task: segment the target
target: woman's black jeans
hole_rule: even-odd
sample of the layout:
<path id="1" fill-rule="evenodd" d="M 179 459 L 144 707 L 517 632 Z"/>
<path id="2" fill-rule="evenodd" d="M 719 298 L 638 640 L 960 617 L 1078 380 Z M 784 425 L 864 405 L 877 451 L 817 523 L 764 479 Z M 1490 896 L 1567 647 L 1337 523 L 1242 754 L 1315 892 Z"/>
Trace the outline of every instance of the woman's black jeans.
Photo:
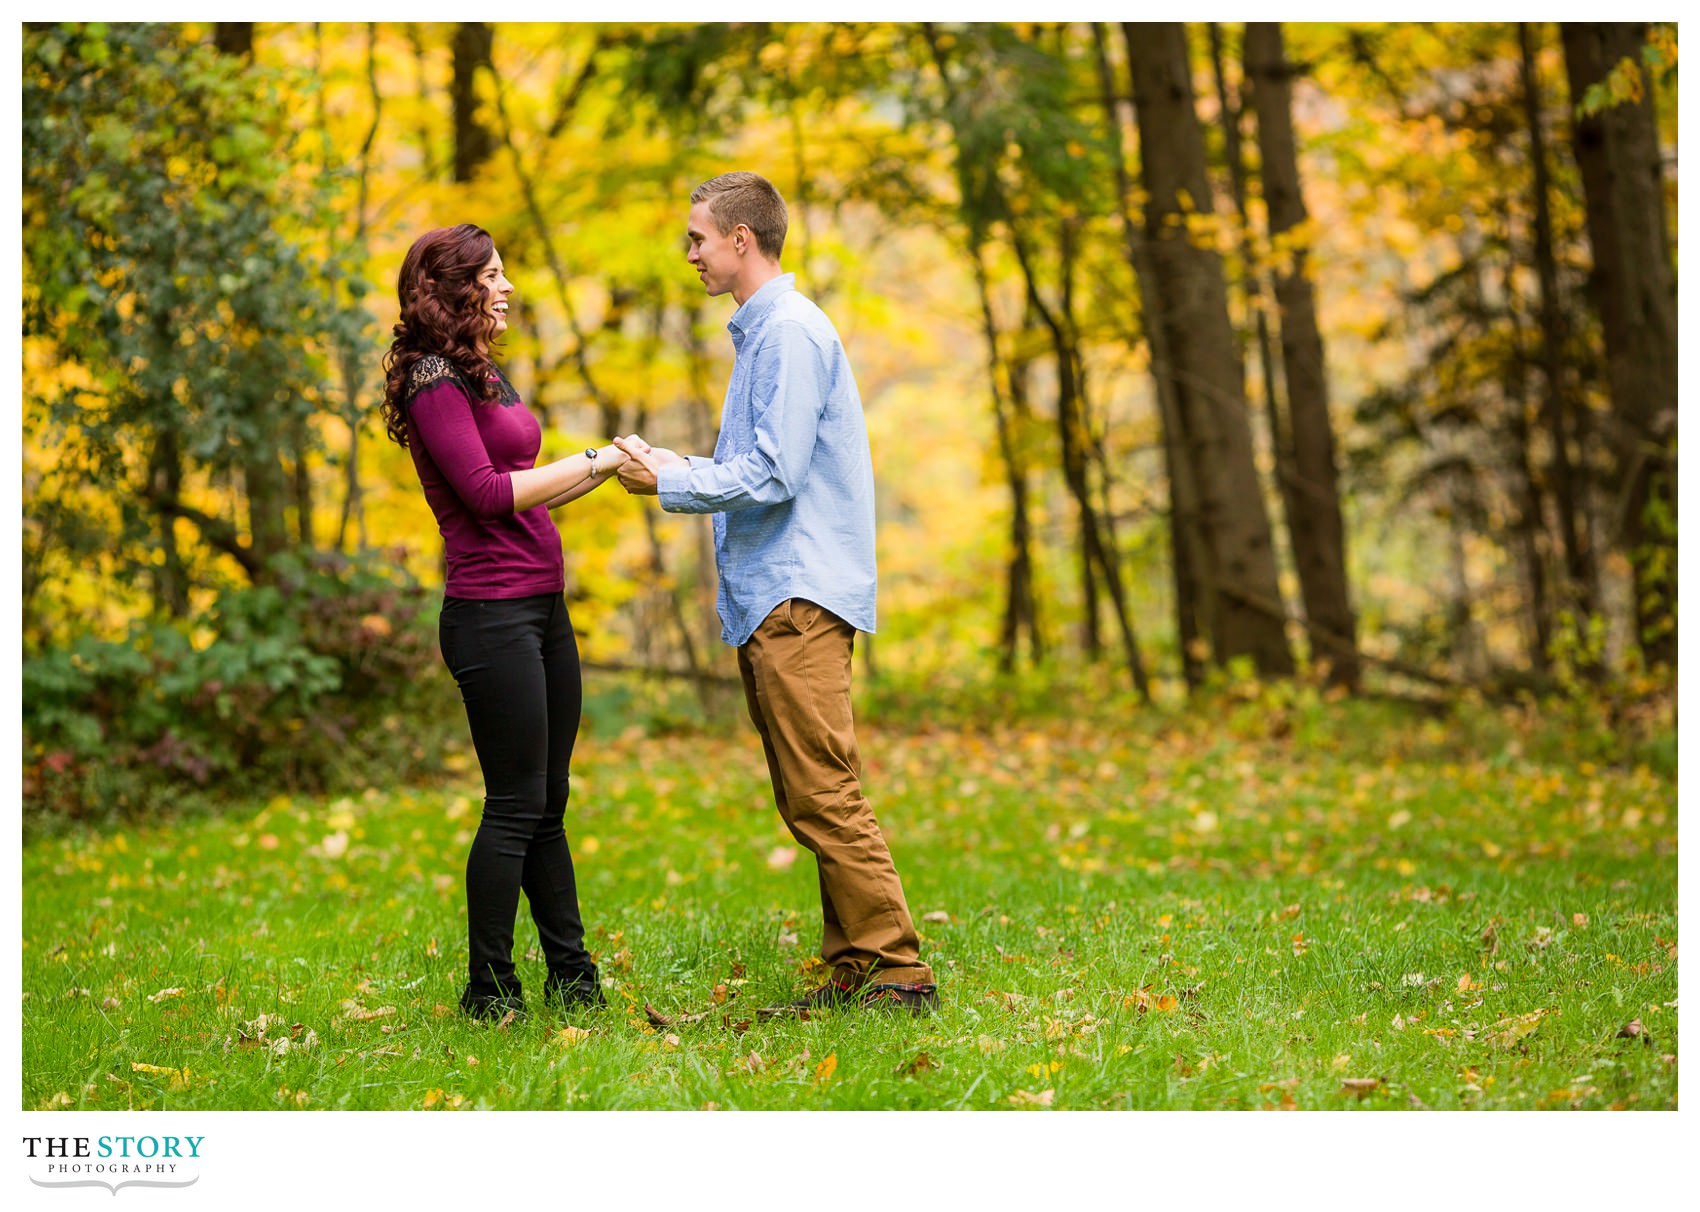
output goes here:
<path id="1" fill-rule="evenodd" d="M 595 969 L 585 949 L 572 859 L 562 824 L 569 791 L 569 765 L 581 716 L 582 684 L 576 640 L 562 594 L 491 600 L 444 597 L 438 633 L 444 658 L 461 691 L 486 787 L 484 810 L 466 866 L 469 939 L 469 996 L 519 995 L 512 954 L 519 895 L 523 888 L 538 930 L 551 984 L 594 978 Z"/>

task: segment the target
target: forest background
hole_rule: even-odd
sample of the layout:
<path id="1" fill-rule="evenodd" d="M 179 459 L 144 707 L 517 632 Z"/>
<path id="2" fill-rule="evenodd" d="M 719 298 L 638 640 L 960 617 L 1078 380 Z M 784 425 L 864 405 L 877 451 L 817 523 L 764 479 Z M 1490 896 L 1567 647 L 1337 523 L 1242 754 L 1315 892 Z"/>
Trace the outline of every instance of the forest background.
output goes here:
<path id="1" fill-rule="evenodd" d="M 23 615 L 26 803 L 33 818 L 140 812 L 203 788 L 329 788 L 438 770 L 460 729 L 433 644 L 441 549 L 406 453 L 384 439 L 376 412 L 399 258 L 423 229 L 470 219 L 491 230 L 519 289 L 502 363 L 546 424 L 544 459 L 629 431 L 683 450 L 710 451 L 731 353 L 722 301 L 703 298 L 683 263 L 681 217 L 692 186 L 734 166 L 771 176 L 791 205 L 785 265 L 836 320 L 857 371 L 876 457 L 882 593 L 880 634 L 860 646 L 866 684 L 894 702 L 944 702 L 954 687 L 1015 712 L 1079 692 L 1172 703 L 1212 686 L 1261 680 L 1437 703 L 1568 704 L 1605 729 L 1668 721 L 1675 652 L 1675 27 L 1663 25 L 517 24 L 270 24 L 29 26 L 24 33 Z M 581 648 L 611 715 L 666 729 L 733 714 L 732 655 L 718 643 L 708 525 L 605 492 L 559 515 Z"/>

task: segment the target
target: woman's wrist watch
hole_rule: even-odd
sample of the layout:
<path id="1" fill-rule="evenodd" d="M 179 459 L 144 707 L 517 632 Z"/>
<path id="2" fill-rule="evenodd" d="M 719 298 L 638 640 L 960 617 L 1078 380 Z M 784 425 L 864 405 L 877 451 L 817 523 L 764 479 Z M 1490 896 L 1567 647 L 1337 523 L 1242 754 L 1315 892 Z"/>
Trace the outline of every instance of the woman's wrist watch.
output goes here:
<path id="1" fill-rule="evenodd" d="M 589 475 L 592 480 L 596 479 L 597 471 L 597 460 L 599 456 L 598 449 L 591 447 L 586 449 L 584 453 L 589 463 Z"/>

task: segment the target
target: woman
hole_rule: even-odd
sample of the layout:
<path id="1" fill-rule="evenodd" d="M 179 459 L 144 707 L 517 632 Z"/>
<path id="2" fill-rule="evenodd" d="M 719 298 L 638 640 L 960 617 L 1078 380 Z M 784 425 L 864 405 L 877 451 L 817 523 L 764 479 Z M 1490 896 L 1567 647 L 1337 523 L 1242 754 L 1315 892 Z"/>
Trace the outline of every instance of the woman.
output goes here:
<path id="1" fill-rule="evenodd" d="M 581 714 L 581 679 L 575 638 L 565 605 L 562 546 L 548 509 L 577 499 L 608 481 L 627 456 L 611 445 L 535 467 L 542 429 L 490 356 L 492 343 L 506 331 L 508 302 L 514 291 L 488 233 L 473 224 L 430 230 L 412 245 L 397 281 L 401 312 L 387 356 L 383 414 L 390 438 L 409 450 L 445 542 L 447 573 L 439 630 L 442 653 L 462 695 L 486 787 L 484 811 L 466 866 L 470 975 L 459 1006 L 472 1017 L 496 1019 L 525 1012 L 511 954 L 519 894 L 525 891 L 548 965 L 545 998 L 566 1008 L 604 1004 L 596 969 L 585 949 L 571 855 L 563 829 L 570 761 Z"/>

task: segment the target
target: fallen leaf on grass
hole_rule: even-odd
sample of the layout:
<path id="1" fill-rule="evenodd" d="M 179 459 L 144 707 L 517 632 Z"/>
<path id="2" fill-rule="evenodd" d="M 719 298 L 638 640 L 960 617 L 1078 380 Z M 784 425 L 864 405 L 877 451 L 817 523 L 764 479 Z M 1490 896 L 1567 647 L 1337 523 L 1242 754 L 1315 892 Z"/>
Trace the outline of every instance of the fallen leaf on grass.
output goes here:
<path id="1" fill-rule="evenodd" d="M 1536 1030 L 1540 1021 L 1549 1011 L 1537 1010 L 1529 1013 L 1500 1020 L 1493 1025 L 1493 1033 L 1486 1037 L 1488 1042 L 1500 1047 L 1507 1048 L 1513 1047 Z"/>
<path id="2" fill-rule="evenodd" d="M 185 1089 L 189 1085 L 192 1075 L 190 1070 L 159 1066 L 137 1062 L 131 1062 L 132 1071 L 149 1074 L 163 1075 L 167 1077 L 169 1087 L 174 1090 Z"/>
<path id="3" fill-rule="evenodd" d="M 1005 1100 L 1011 1105 L 1020 1108 L 1027 1108 L 1052 1107 L 1054 1099 L 1054 1089 L 1048 1088 L 1040 1092 L 1035 1093 L 1022 1089 L 1016 1091 Z"/>
<path id="4" fill-rule="evenodd" d="M 923 1072 L 935 1070 L 941 1066 L 931 1058 L 929 1054 L 922 1052 L 906 1064 L 900 1065 L 898 1071 L 914 1077 Z"/>
<path id="5" fill-rule="evenodd" d="M 677 1034 L 669 1033 L 664 1038 L 664 1043 L 667 1047 L 674 1048 L 680 1047 L 682 1042 L 680 1038 Z"/>
<path id="6" fill-rule="evenodd" d="M 1342 1079 L 1340 1094 L 1353 1094 L 1360 1100 L 1382 1089 L 1384 1084 L 1384 1079 L 1378 1078 L 1350 1078 Z"/>
<path id="7" fill-rule="evenodd" d="M 1639 1039 L 1646 1045 L 1651 1045 L 1652 1039 L 1645 1029 L 1638 1017 L 1620 1029 L 1616 1034 L 1616 1038 Z"/>
<path id="8" fill-rule="evenodd" d="M 922 921 L 926 923 L 933 923 L 948 924 L 951 920 L 950 913 L 941 910 L 927 913 L 923 916 Z"/>
<path id="9" fill-rule="evenodd" d="M 157 1003 L 175 997 L 181 996 L 185 991 L 180 987 L 174 987 L 161 990 L 147 997 L 147 1001 L 151 1003 Z"/>
<path id="10" fill-rule="evenodd" d="M 67 1092 L 59 1091 L 39 1105 L 39 1110 L 58 1110 L 67 1108 L 73 1105 L 73 1101 Z"/>
<path id="11" fill-rule="evenodd" d="M 365 1022 L 396 1015 L 398 1012 L 395 1006 L 385 1006 L 370 1010 L 366 1009 L 356 1001 L 349 999 L 342 1003 L 346 1018 L 351 1021 Z"/>
<path id="12" fill-rule="evenodd" d="M 1303 956 L 1309 948 L 1310 944 L 1302 933 L 1292 936 L 1292 952 L 1294 956 Z"/>
<path id="13" fill-rule="evenodd" d="M 700 1021 L 707 1016 L 706 1012 L 690 1013 L 675 1015 L 667 1015 L 658 1011 L 646 1001 L 644 1005 L 645 1014 L 652 1025 L 658 1027 L 671 1027 L 679 1025 L 686 1025 Z"/>
<path id="14" fill-rule="evenodd" d="M 786 870 L 793 865 L 798 857 L 798 852 L 794 847 L 774 847 L 767 856 L 766 863 L 769 868 L 780 871 Z"/>
<path id="15" fill-rule="evenodd" d="M 1123 1007 L 1134 1007 L 1141 1013 L 1152 1011 L 1164 1013 L 1172 1012 L 1178 1008 L 1178 999 L 1171 994 L 1153 995 L 1148 987 L 1135 991 L 1124 998 Z"/>
<path id="16" fill-rule="evenodd" d="M 831 1079 L 837 1067 L 836 1053 L 831 1054 L 816 1066 L 814 1070 L 814 1078 L 817 1083 L 825 1083 Z"/>

